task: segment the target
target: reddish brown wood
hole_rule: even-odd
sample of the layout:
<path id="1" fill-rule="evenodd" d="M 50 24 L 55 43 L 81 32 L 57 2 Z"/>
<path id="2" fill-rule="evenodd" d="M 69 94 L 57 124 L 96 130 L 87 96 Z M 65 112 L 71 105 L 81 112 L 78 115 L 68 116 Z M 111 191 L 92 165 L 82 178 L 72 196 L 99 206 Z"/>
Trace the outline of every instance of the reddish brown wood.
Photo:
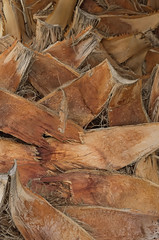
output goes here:
<path id="1" fill-rule="evenodd" d="M 29 80 L 34 87 L 42 94 L 44 95 L 44 96 L 48 94 L 58 87 L 67 82 L 70 81 L 79 77 L 79 74 L 72 69 L 71 67 L 67 66 L 60 62 L 49 54 L 43 54 L 37 53 L 36 56 L 34 64 L 32 66 L 31 71 L 29 75 Z"/>
<path id="2" fill-rule="evenodd" d="M 145 214 L 150 214 L 158 216 L 159 214 L 158 195 L 159 197 L 159 186 L 148 181 L 138 178 L 132 176 L 117 174 L 111 174 L 110 172 L 85 170 L 75 170 L 64 173 L 56 174 L 53 176 L 40 178 L 40 180 L 33 179 L 31 183 L 30 188 L 37 193 L 47 197 L 53 196 L 54 204 L 59 205 L 63 202 L 64 205 L 94 205 L 124 209 L 131 209 L 140 211 Z"/>
<path id="3" fill-rule="evenodd" d="M 27 145 L 18 143 L 17 142 L 10 139 L 1 138 L 0 141 L 0 173 L 6 173 L 10 170 L 13 165 L 15 159 L 16 159 L 19 166 L 19 168 L 20 178 L 23 183 L 23 184 L 27 184 L 30 179 L 41 177 L 47 175 L 46 170 L 43 166 L 42 168 L 40 161 L 40 157 L 38 156 L 38 152 L 34 146 Z"/>
<path id="4" fill-rule="evenodd" d="M 142 89 L 142 84 L 141 80 L 136 81 L 138 82 L 128 85 L 124 85 L 120 86 L 114 91 L 112 96 L 109 102 L 108 109 L 108 116 L 109 126 L 129 125 L 133 124 L 137 124 L 149 122 L 149 118 L 148 117 L 142 101 L 142 97 L 141 93 Z"/>
<path id="5" fill-rule="evenodd" d="M 84 62 L 84 67 L 86 67 L 90 66 L 92 68 L 96 66 L 102 62 L 106 59 L 107 59 L 114 68 L 120 74 L 118 75 L 125 77 L 123 78 L 136 79 L 139 77 L 134 72 L 129 69 L 128 70 L 120 66 L 107 52 L 103 46 L 103 45 L 101 42 L 98 47 L 96 47 L 94 51 L 87 57 L 87 61 Z"/>
<path id="6" fill-rule="evenodd" d="M 26 240 L 33 239 L 37 240 L 48 239 L 54 239 L 58 240 L 65 239 L 74 239 L 93 240 L 93 238 L 81 227 L 69 218 L 56 209 L 51 206 L 46 200 L 39 196 L 34 194 L 28 189 L 23 187 L 19 179 L 18 173 L 16 170 L 16 166 L 10 171 L 11 180 L 10 197 L 10 209 L 13 221 L 23 236 Z"/>
<path id="7" fill-rule="evenodd" d="M 158 26 L 159 12 L 154 12 L 156 13 L 150 13 L 149 15 L 145 14 L 143 14 L 136 16 L 119 16 L 115 14 L 113 15 L 102 15 L 100 16 L 101 20 L 98 25 L 97 27 L 101 30 L 108 29 L 109 36 L 110 35 L 118 35 L 127 33 L 137 33 L 141 32 L 143 33 L 149 30 L 150 29 L 154 29 Z"/>
<path id="8" fill-rule="evenodd" d="M 110 170 L 115 169 L 119 169 L 129 164 L 131 164 L 139 160 L 143 157 L 145 157 L 157 150 L 159 146 L 158 140 L 159 134 L 159 123 L 148 123 L 146 124 L 130 126 L 114 127 L 106 129 L 101 129 L 89 131 L 84 134 L 81 134 L 81 138 L 82 144 L 76 143 L 63 143 L 56 141 L 52 139 L 48 139 L 50 146 L 50 150 L 48 151 L 39 147 L 40 156 L 42 157 L 44 166 L 52 170 L 56 169 L 56 167 L 64 170 L 76 168 L 102 169 L 106 169 Z"/>
<path id="9" fill-rule="evenodd" d="M 76 122 L 82 126 L 89 123 L 95 116 L 99 114 L 107 100 L 113 88 L 116 83 L 116 73 L 111 67 L 108 61 L 106 60 L 100 64 L 96 67 L 92 69 L 85 74 L 80 78 L 69 85 L 56 90 L 52 93 L 40 100 L 39 103 L 40 103 L 54 110 L 59 114 L 61 110 L 63 102 L 65 101 L 67 105 L 65 108 L 65 115 L 70 119 Z"/>
<path id="10" fill-rule="evenodd" d="M 91 14 L 100 14 L 104 12 L 106 10 L 100 6 L 93 0 L 84 0 L 81 5 L 80 8 L 85 11 Z"/>
<path id="11" fill-rule="evenodd" d="M 28 143 L 33 144 L 40 146 L 48 146 L 45 136 L 51 136 L 63 141 L 68 140 L 72 140 L 79 141 L 79 132 L 84 131 L 80 127 L 71 121 L 66 121 L 65 126 L 61 122 L 58 116 L 53 113 L 46 108 L 33 103 L 23 98 L 16 95 L 10 93 L 1 89 L 0 92 L 0 116 L 1 114 L 0 123 L 0 130 L 4 132 L 12 135 Z"/>
<path id="12" fill-rule="evenodd" d="M 91 231 L 94 238 L 100 240 L 109 240 L 111 239 L 116 240 L 120 239 L 125 240 L 131 240 L 133 239 L 135 240 L 148 239 L 146 240 L 158 238 L 158 229 L 159 227 L 158 218 L 150 215 L 144 215 L 137 212 L 139 211 L 133 211 L 121 209 L 121 210 L 116 209 L 90 206 L 77 207 L 67 206 L 60 209 L 61 211 L 74 219 L 77 219 L 77 221 L 82 222 L 83 226 Z"/>
<path id="13" fill-rule="evenodd" d="M 51 54 L 52 56 L 56 58 L 63 63 L 68 65 L 75 69 L 79 67 L 87 57 L 94 49 L 95 47 L 98 43 L 100 39 L 97 34 L 95 35 L 96 34 L 90 32 L 91 28 L 90 25 L 89 27 L 82 31 L 74 37 L 66 38 L 65 40 L 57 42 L 49 47 L 43 52 Z"/>

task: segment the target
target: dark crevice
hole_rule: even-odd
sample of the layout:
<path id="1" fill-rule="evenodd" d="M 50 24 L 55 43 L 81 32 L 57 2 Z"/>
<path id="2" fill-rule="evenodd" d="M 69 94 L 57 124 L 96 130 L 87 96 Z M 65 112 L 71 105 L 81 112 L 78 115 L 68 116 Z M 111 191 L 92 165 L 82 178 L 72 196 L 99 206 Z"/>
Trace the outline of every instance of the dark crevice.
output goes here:
<path id="1" fill-rule="evenodd" d="M 24 144 L 27 145 L 25 144 L 30 145 L 32 144 L 29 144 L 20 139 L 13 136 L 9 134 L 5 133 L 1 131 L 0 132 L 0 138 L 5 138 L 13 140 L 18 143 Z"/>

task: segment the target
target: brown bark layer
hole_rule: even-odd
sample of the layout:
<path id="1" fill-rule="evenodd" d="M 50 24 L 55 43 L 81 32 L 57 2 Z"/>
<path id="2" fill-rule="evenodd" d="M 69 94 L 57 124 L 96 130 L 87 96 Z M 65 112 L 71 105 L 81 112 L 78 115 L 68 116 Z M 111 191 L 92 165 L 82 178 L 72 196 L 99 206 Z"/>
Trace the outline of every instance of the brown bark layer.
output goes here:
<path id="1" fill-rule="evenodd" d="M 78 143 L 63 143 L 56 141 L 52 139 L 48 139 L 50 150 L 48 151 L 42 148 L 39 148 L 40 155 L 42 158 L 46 167 L 53 170 L 57 168 L 56 167 L 64 170 L 76 168 L 103 169 L 111 170 L 114 169 L 119 169 L 129 164 L 134 163 L 142 158 L 149 155 L 158 149 L 159 145 L 157 140 L 159 136 L 159 123 L 151 123 L 147 124 L 130 126 L 114 127 L 106 129 L 102 129 L 89 131 L 84 134 L 80 137 L 82 144 Z"/>
<path id="2" fill-rule="evenodd" d="M 144 49 L 150 46 L 150 44 L 144 37 L 143 39 L 141 34 L 133 35 L 129 34 L 131 35 L 122 35 L 120 36 L 107 38 L 102 40 L 102 43 L 107 52 L 120 64 L 126 61 L 133 56 L 135 56 L 139 52 Z"/>
<path id="3" fill-rule="evenodd" d="M 22 144 L 7 138 L 1 138 L 0 141 L 0 172 L 3 173 L 7 173 L 11 168 L 14 162 L 14 160 L 16 160 L 19 167 L 19 170 L 20 178 L 23 183 L 23 184 L 27 184 L 30 179 L 41 177 L 46 175 L 46 170 L 45 168 L 41 166 L 40 159 L 38 155 L 38 153 L 35 147 L 33 146 Z"/>
<path id="4" fill-rule="evenodd" d="M 48 240 L 52 238 L 57 240 L 74 239 L 92 240 L 94 239 L 81 227 L 63 214 L 59 211 L 51 206 L 46 200 L 39 196 L 34 194 L 28 189 L 23 187 L 20 183 L 18 173 L 15 168 L 17 166 L 13 166 L 15 167 L 10 171 L 11 180 L 10 197 L 10 205 L 11 213 L 13 220 L 15 224 L 26 240 L 32 240 L 30 239 L 40 240 L 44 239 Z"/>
<path id="5" fill-rule="evenodd" d="M 42 104 L 56 111 L 59 115 L 62 104 L 65 100 L 67 108 L 65 106 L 65 114 L 71 119 L 76 122 L 80 125 L 83 126 L 89 123 L 95 116 L 99 114 L 110 95 L 114 86 L 117 82 L 116 81 L 116 75 L 111 68 L 109 62 L 106 60 L 99 65 L 87 72 L 81 77 L 77 80 L 71 83 L 67 86 L 56 90 L 39 101 Z"/>
<path id="6" fill-rule="evenodd" d="M 15 41 L 15 39 L 9 35 L 7 35 L 0 38 L 0 55 L 2 53 L 10 47 L 11 47 L 11 44 L 12 46 Z"/>
<path id="7" fill-rule="evenodd" d="M 79 132 L 83 131 L 79 126 L 72 122 L 68 120 L 64 127 L 58 116 L 51 112 L 46 108 L 33 103 L 23 98 L 16 95 L 10 93 L 1 89 L 0 92 L 0 116 L 1 114 L 0 123 L 0 130 L 4 132 L 12 135 L 28 143 L 33 144 L 44 147 L 48 146 L 48 144 L 45 137 L 49 135 L 50 136 L 63 141 L 68 140 L 72 140 L 79 141 Z"/>
<path id="8" fill-rule="evenodd" d="M 101 20 L 98 25 L 98 29 L 102 30 L 107 28 L 108 30 L 109 35 L 115 35 L 136 33 L 140 33 L 140 32 L 144 33 L 150 29 L 155 29 L 158 25 L 159 18 L 159 14 L 158 12 L 156 13 L 150 13 L 149 15 L 145 14 L 147 15 L 142 14 L 137 16 L 121 16 L 113 15 L 115 16 L 109 15 L 102 15 L 100 16 Z"/>
<path id="9" fill-rule="evenodd" d="M 43 54 L 37 53 L 36 55 L 34 64 L 32 66 L 31 71 L 29 75 L 29 80 L 34 87 L 44 96 L 48 94 L 54 90 L 58 87 L 59 87 L 63 84 L 68 82 L 79 77 L 79 74 L 74 70 L 70 67 L 60 62 L 49 54 Z"/>
<path id="10" fill-rule="evenodd" d="M 62 41 L 58 41 L 58 42 L 48 47 L 44 52 L 47 53 L 51 54 L 52 56 L 56 58 L 63 63 L 72 67 L 73 68 L 77 69 L 83 62 L 87 57 L 93 50 L 98 43 L 100 39 L 98 36 L 93 33 L 90 32 L 91 28 L 90 26 L 85 30 L 84 30 L 75 36 L 76 37 L 72 36 L 72 37 L 67 39 L 67 38 Z"/>
<path id="11" fill-rule="evenodd" d="M 130 85 L 126 85 L 120 86 L 115 90 L 109 102 L 108 109 L 108 118 L 109 126 L 114 126 L 127 125 L 145 123 L 149 122 L 149 119 L 143 104 L 141 92 L 142 90 L 142 84 L 141 80 L 138 80 L 137 82 Z"/>
<path id="12" fill-rule="evenodd" d="M 67 205 L 95 205 L 107 207 L 111 207 L 121 209 L 130 209 L 137 210 L 145 214 L 149 214 L 158 216 L 159 214 L 158 195 L 159 197 L 159 186 L 149 181 L 143 180 L 143 179 L 131 176 L 112 173 L 101 171 L 93 170 L 95 171 L 87 170 L 76 170 L 68 172 L 57 174 L 53 176 L 45 177 L 41 177 L 40 180 L 33 179 L 30 185 L 30 188 L 37 193 L 49 198 L 50 197 L 54 198 L 53 204 L 59 205 L 63 202 Z"/>
<path id="13" fill-rule="evenodd" d="M 131 240 L 154 239 L 158 237 L 158 229 L 159 227 L 158 218 L 150 215 L 142 215 L 135 211 L 135 212 L 128 210 L 121 210 L 90 206 L 86 207 L 73 207 L 69 206 L 69 207 L 60 208 L 62 212 L 82 223 L 85 228 L 89 229 L 95 239 L 102 240 L 109 240 L 111 239 L 116 240 L 120 239 L 125 240 Z"/>

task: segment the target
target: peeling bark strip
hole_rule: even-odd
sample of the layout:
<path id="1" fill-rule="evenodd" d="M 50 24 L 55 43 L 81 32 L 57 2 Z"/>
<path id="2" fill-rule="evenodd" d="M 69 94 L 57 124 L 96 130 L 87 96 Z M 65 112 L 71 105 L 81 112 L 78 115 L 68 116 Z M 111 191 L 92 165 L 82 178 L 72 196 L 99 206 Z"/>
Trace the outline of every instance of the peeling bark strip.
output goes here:
<path id="1" fill-rule="evenodd" d="M 108 101 L 110 96 L 113 92 L 117 86 L 123 86 L 127 84 L 127 86 L 132 85 L 136 80 L 131 81 L 123 78 L 118 75 L 118 74 L 107 60 L 106 60 L 94 68 L 88 71 L 80 78 L 66 86 L 61 87 L 61 88 L 56 90 L 52 93 L 40 100 L 39 103 L 40 103 L 59 113 L 63 99 L 63 95 L 62 91 L 65 92 L 68 109 L 68 118 L 76 122 L 80 125 L 83 126 L 87 124 L 98 115 L 101 111 L 106 102 Z"/>
<path id="2" fill-rule="evenodd" d="M 136 124 L 145 123 L 149 122 L 149 118 L 144 107 L 141 94 L 142 88 L 142 81 L 140 80 L 130 85 L 125 85 L 127 84 L 118 87 L 113 93 L 110 99 L 108 107 L 108 118 L 109 126 L 118 126 Z"/>
<path id="3" fill-rule="evenodd" d="M 159 227 L 159 223 L 158 218 L 154 216 L 141 214 L 136 211 L 133 211 L 121 209 L 120 210 L 116 209 L 100 207 L 88 206 L 78 207 L 66 206 L 59 209 L 68 216 L 74 218 L 77 222 L 81 222 L 83 227 L 90 230 L 93 236 L 97 240 L 111 240 L 109 239 L 116 240 L 120 239 L 123 240 L 147 240 L 158 239 L 159 235 L 158 231 Z"/>
<path id="4" fill-rule="evenodd" d="M 52 139 L 48 139 L 48 143 L 51 145 L 49 151 L 41 148 L 38 149 L 43 160 L 45 166 L 51 169 L 59 168 L 64 170 L 76 168 L 104 169 L 110 170 L 115 169 L 119 169 L 127 165 L 135 162 L 139 160 L 144 156 L 147 156 L 159 148 L 159 144 L 158 140 L 159 136 L 159 123 L 146 123 L 148 124 L 139 125 L 118 127 L 114 127 L 106 129 L 102 129 L 89 131 L 84 134 L 81 134 L 81 140 L 83 144 L 73 143 L 64 143 L 58 142 Z"/>
<path id="5" fill-rule="evenodd" d="M 49 145 L 43 136 L 48 135 L 62 141 L 69 140 L 74 140 L 79 141 L 79 132 L 84 131 L 80 127 L 71 121 L 67 121 L 66 126 L 65 132 L 62 134 L 60 127 L 61 123 L 58 117 L 52 112 L 48 111 L 46 107 L 41 107 L 38 105 L 28 101 L 25 99 L 16 95 L 10 93 L 1 89 L 0 90 L 0 116 L 1 114 L 0 123 L 0 130 L 4 132 L 12 135 L 24 141 L 25 142 L 45 147 Z"/>
<path id="6" fill-rule="evenodd" d="M 94 240 L 94 238 L 89 235 L 85 230 L 72 220 L 66 216 L 58 210 L 52 207 L 46 200 L 39 196 L 34 194 L 28 189 L 23 187 L 19 179 L 18 173 L 16 169 L 16 164 L 12 170 L 11 168 L 10 174 L 11 178 L 10 197 L 10 208 L 12 217 L 15 224 L 23 236 L 27 240 L 36 239 L 41 240 L 45 239 L 46 240 L 54 239 L 59 240 L 73 239 L 90 240 Z"/>
<path id="7" fill-rule="evenodd" d="M 142 34 L 133 35 L 129 34 L 131 35 L 125 35 L 114 37 L 106 38 L 102 40 L 102 43 L 106 51 L 120 64 L 126 61 L 130 58 L 134 56 L 144 49 L 148 49 L 146 48 L 150 47 L 150 42 L 144 38 L 143 38 Z"/>
<path id="8" fill-rule="evenodd" d="M 105 10 L 105 6 L 101 7 L 102 6 L 98 5 L 97 1 L 91 0 L 83 0 L 85 1 L 80 1 L 82 2 L 80 6 L 80 7 L 82 10 L 91 14 L 100 14 L 104 12 Z M 104 5 L 105 0 L 104 3 L 103 1 L 102 1 Z"/>
<path id="9" fill-rule="evenodd" d="M 11 47 L 10 47 L 6 50 L 0 55 L 0 88 L 2 88 L 15 92 L 17 89 L 22 79 L 26 73 L 31 61 L 33 54 L 33 52 L 27 48 L 23 46 L 20 42 L 15 41 L 12 45 Z"/>
<path id="10" fill-rule="evenodd" d="M 73 36 L 60 42 L 60 41 L 52 45 L 43 52 L 49 53 L 54 57 L 55 57 L 60 61 L 76 69 L 82 64 L 87 57 L 94 49 L 98 43 L 99 43 L 100 39 L 95 33 L 91 33 L 91 28 L 90 26 L 85 30 L 84 30 L 77 35 L 78 36 Z"/>
<path id="11" fill-rule="evenodd" d="M 44 167 L 41 166 L 40 161 L 40 157 L 38 156 L 38 152 L 36 148 L 36 147 L 28 145 L 18 143 L 10 139 L 0 138 L 0 172 L 3 173 L 7 173 L 12 166 L 13 166 L 14 160 L 15 159 L 16 159 L 19 166 L 19 168 L 20 178 L 23 184 L 27 184 L 30 179 L 43 176 L 46 175 L 46 171 Z"/>
<path id="12" fill-rule="evenodd" d="M 49 54 L 43 54 L 37 53 L 36 56 L 35 61 L 31 69 L 31 71 L 29 75 L 29 79 L 31 83 L 40 93 L 44 95 L 44 96 L 48 94 L 58 87 L 67 82 L 71 80 L 75 79 L 79 77 L 79 74 L 74 70 L 70 67 L 60 62 Z"/>
<path id="13" fill-rule="evenodd" d="M 154 215 L 159 216 L 159 206 L 158 202 L 159 192 L 159 187 L 157 184 L 153 184 L 152 182 L 143 180 L 143 179 L 127 175 L 113 174 L 104 171 L 88 170 L 75 170 L 64 173 L 57 174 L 53 176 L 40 178 L 40 180 L 33 179 L 30 187 L 33 191 L 46 197 L 50 195 L 54 196 L 55 202 L 62 202 L 62 198 L 65 198 L 66 205 L 97 205 L 101 206 L 118 208 L 123 209 L 128 209 L 137 210 L 145 214 L 150 214 Z"/>
<path id="14" fill-rule="evenodd" d="M 36 149 L 36 147 L 19 143 L 10 139 L 4 138 L 0 138 L 0 172 L 8 172 L 9 170 L 12 166 L 14 162 L 14 159 L 16 159 L 19 165 L 30 163 L 33 164 L 37 162 L 38 160 L 38 153 Z"/>
<path id="15" fill-rule="evenodd" d="M 58 112 L 59 112 L 62 100 L 62 90 L 65 92 L 68 109 L 68 117 L 76 122 L 80 125 L 83 126 L 88 123 L 101 111 L 103 106 L 107 100 L 108 97 L 112 89 L 116 82 L 114 80 L 107 61 L 104 62 L 89 71 L 84 75 L 80 78 L 69 85 L 50 94 L 38 102 L 40 103 Z"/>
<path id="16" fill-rule="evenodd" d="M 102 28 L 108 28 L 108 31 L 109 35 L 118 35 L 123 34 L 140 33 L 144 33 L 147 31 L 151 29 L 155 29 L 159 24 L 159 12 L 155 13 L 145 14 L 143 14 L 136 16 L 128 16 L 108 15 L 103 15 L 99 16 L 101 20 L 98 25 L 97 28 L 102 31 Z"/>
<path id="17" fill-rule="evenodd" d="M 107 59 L 112 66 L 118 73 L 118 74 L 124 78 L 131 80 L 137 79 L 140 76 L 136 75 L 131 69 L 122 68 L 124 67 L 118 65 L 116 61 L 110 56 L 104 48 L 102 44 L 103 43 L 99 43 L 99 44 L 95 49 L 94 51 L 90 53 L 90 54 L 87 58 L 85 62 L 84 68 L 85 67 L 89 66 L 89 70 L 90 69 L 96 66 L 102 62 Z"/>

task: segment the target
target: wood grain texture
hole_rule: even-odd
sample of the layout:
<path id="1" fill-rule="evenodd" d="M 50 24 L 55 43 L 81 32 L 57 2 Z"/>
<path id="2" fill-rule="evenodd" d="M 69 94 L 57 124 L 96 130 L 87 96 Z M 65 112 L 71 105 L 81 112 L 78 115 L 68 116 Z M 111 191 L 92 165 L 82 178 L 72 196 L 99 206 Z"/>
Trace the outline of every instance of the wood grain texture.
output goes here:
<path id="1" fill-rule="evenodd" d="M 47 53 L 51 54 L 52 56 L 56 58 L 63 63 L 72 67 L 73 68 L 77 69 L 94 49 L 100 40 L 100 39 L 97 34 L 91 33 L 91 28 L 89 25 L 89 27 L 82 31 L 76 36 L 64 39 L 63 41 L 59 41 L 54 44 L 49 46 L 44 52 Z"/>
<path id="2" fill-rule="evenodd" d="M 115 14 L 113 15 L 104 15 L 98 16 L 102 19 L 101 20 L 98 25 L 97 28 L 101 30 L 105 28 L 106 29 L 107 28 L 109 32 L 109 35 L 117 35 L 124 34 L 138 33 L 142 32 L 143 33 L 149 30 L 150 29 L 154 29 L 158 26 L 159 16 L 159 12 L 154 12 L 156 13 L 144 14 L 146 15 L 142 14 L 137 16 L 119 16 Z"/>
<path id="3" fill-rule="evenodd" d="M 1 114 L 0 123 L 0 130 L 4 132 L 12 135 L 30 144 L 32 144 L 45 147 L 48 146 L 45 136 L 55 137 L 56 139 L 64 141 L 67 140 L 79 141 L 79 132 L 83 131 L 79 126 L 72 122 L 68 120 L 65 126 L 61 125 L 59 117 L 50 111 L 46 108 L 33 103 L 23 98 L 4 90 L 0 89 L 0 116 Z"/>
<path id="4" fill-rule="evenodd" d="M 31 71 L 29 75 L 29 80 L 34 87 L 44 96 L 48 94 L 54 90 L 58 87 L 67 82 L 77 78 L 79 77 L 79 74 L 74 70 L 71 67 L 67 66 L 60 62 L 49 54 L 43 54 L 37 53 L 36 55 L 34 64 L 32 66 Z"/>
<path id="5" fill-rule="evenodd" d="M 148 47 L 150 47 L 150 42 L 143 38 L 141 34 L 131 35 L 133 34 L 127 34 L 129 35 L 124 35 L 113 37 L 108 38 L 104 38 L 102 41 L 102 43 L 107 52 L 120 64 L 126 61 L 130 58 L 137 54 L 142 50 Z"/>
<path id="6" fill-rule="evenodd" d="M 113 93 L 108 106 L 108 118 L 109 126 L 116 126 L 127 125 L 145 123 L 149 122 L 149 118 L 144 107 L 142 99 L 142 82 L 143 81 L 139 80 L 137 82 L 130 85 L 123 84 L 117 88 L 116 89 Z"/>
<path id="7" fill-rule="evenodd" d="M 59 240 L 74 239 L 91 240 L 95 239 L 89 235 L 85 230 L 69 218 L 56 209 L 51 206 L 46 200 L 39 196 L 34 194 L 28 189 L 23 187 L 19 179 L 18 173 L 15 168 L 17 167 L 15 166 L 10 172 L 11 179 L 10 196 L 10 208 L 12 217 L 15 224 L 23 236 L 27 240 L 33 240 L 31 239 L 40 240 L 44 239 L 48 240 L 53 239 Z"/>
<path id="8" fill-rule="evenodd" d="M 87 206 L 89 207 L 74 207 L 68 206 L 70 207 L 65 207 L 61 209 L 64 213 L 80 222 L 84 226 L 89 229 L 92 234 L 96 240 L 109 240 L 111 239 L 116 240 L 120 239 L 125 240 L 140 240 L 147 239 L 145 240 L 157 239 L 159 235 L 158 230 L 159 228 L 158 217 L 147 215 L 140 214 L 136 211 L 112 209 L 101 207 Z"/>
<path id="9" fill-rule="evenodd" d="M 52 139 L 48 139 L 50 146 L 49 152 L 42 148 L 38 149 L 46 167 L 53 169 L 59 168 L 64 170 L 76 168 L 103 169 L 111 170 L 114 169 L 119 169 L 127 165 L 134 163 L 142 158 L 149 155 L 158 149 L 159 145 L 158 141 L 159 133 L 159 123 L 148 123 L 144 124 L 131 126 L 114 127 L 110 128 L 88 131 L 86 133 L 82 134 L 80 138 L 83 144 L 73 143 L 61 143 L 56 141 Z"/>
<path id="10" fill-rule="evenodd" d="M 39 179 L 33 179 L 30 188 L 37 193 L 42 195 L 46 197 L 52 196 L 54 199 L 53 204 L 60 205 L 63 201 L 63 205 L 94 205 L 107 207 L 111 207 L 121 209 L 128 209 L 137 210 L 145 214 L 149 214 L 159 216 L 159 206 L 158 202 L 159 190 L 159 186 L 151 182 L 132 176 L 117 174 L 103 171 L 91 170 L 73 170 L 65 173 L 55 174 L 54 176 L 42 177 Z"/>
<path id="11" fill-rule="evenodd" d="M 99 114 L 110 95 L 115 84 L 117 83 L 116 78 L 117 78 L 111 68 L 109 62 L 106 60 L 100 64 L 96 67 L 86 72 L 82 77 L 66 86 L 56 90 L 39 101 L 42 104 L 56 111 L 59 115 L 61 107 L 63 101 L 65 100 L 67 104 L 67 109 L 65 109 L 68 118 L 76 122 L 80 125 L 83 126 L 87 124 L 94 118 Z"/>
<path id="12" fill-rule="evenodd" d="M 153 49 L 150 49 L 147 53 L 145 57 L 145 69 L 146 73 L 151 73 L 154 67 L 158 64 L 159 60 L 159 49 L 157 48 Z"/>
<path id="13" fill-rule="evenodd" d="M 19 143 L 11 139 L 4 138 L 0 138 L 0 172 L 3 173 L 7 173 L 11 168 L 13 166 L 14 160 L 16 160 L 19 166 L 19 170 L 20 178 L 23 184 L 27 184 L 29 180 L 37 177 L 41 177 L 46 175 L 46 170 L 42 165 L 41 167 L 40 158 L 38 155 L 37 149 L 33 146 L 28 145 Z"/>

